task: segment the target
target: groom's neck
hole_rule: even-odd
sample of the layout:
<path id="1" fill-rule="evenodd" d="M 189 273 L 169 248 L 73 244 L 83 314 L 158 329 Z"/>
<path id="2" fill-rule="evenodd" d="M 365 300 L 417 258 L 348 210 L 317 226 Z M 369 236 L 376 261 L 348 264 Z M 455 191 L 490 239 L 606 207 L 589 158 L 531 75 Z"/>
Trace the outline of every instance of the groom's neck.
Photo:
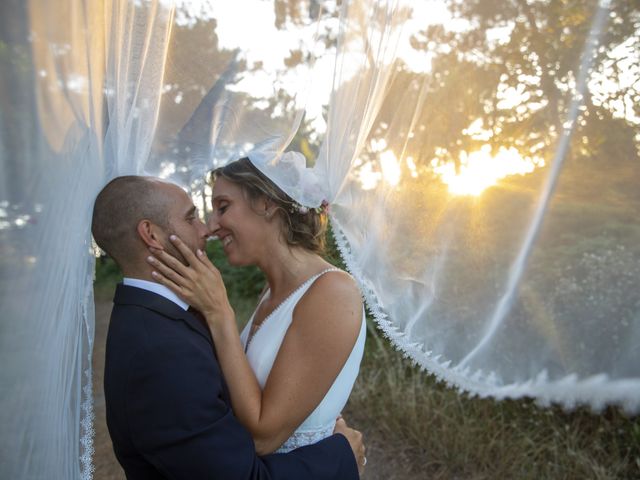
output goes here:
<path id="1" fill-rule="evenodd" d="M 144 259 L 141 264 L 140 262 L 134 265 L 129 265 L 122 268 L 123 275 L 124 277 L 150 281 L 157 283 L 156 279 L 152 276 L 153 267 L 146 262 L 146 259 Z"/>

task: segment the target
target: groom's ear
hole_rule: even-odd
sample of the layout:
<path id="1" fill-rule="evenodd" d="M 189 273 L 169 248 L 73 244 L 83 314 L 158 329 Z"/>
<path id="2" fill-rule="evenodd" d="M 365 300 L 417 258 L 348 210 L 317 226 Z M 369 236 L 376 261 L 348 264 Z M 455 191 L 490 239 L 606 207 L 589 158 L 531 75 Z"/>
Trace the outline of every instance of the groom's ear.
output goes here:
<path id="1" fill-rule="evenodd" d="M 137 232 L 140 238 L 145 244 L 148 247 L 153 247 L 164 251 L 164 247 L 161 241 L 162 236 L 162 232 L 160 228 L 155 224 L 149 220 L 143 219 L 138 223 L 137 228 Z"/>

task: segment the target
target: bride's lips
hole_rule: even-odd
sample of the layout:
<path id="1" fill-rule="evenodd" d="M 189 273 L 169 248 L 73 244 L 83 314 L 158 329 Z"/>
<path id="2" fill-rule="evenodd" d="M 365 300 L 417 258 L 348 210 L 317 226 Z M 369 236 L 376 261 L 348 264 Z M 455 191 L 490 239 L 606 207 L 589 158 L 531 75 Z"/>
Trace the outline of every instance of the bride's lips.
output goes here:
<path id="1" fill-rule="evenodd" d="M 231 233 L 226 233 L 222 234 L 218 234 L 217 237 L 220 241 L 224 250 L 226 251 L 228 247 L 233 241 L 233 237 Z"/>

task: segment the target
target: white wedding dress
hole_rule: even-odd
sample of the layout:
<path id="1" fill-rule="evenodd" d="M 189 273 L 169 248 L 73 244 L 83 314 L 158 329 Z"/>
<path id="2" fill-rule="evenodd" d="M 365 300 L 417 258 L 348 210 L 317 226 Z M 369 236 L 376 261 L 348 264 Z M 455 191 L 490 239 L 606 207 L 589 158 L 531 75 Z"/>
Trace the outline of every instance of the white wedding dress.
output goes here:
<path id="1" fill-rule="evenodd" d="M 336 419 L 341 412 L 350 394 L 357 376 L 364 349 L 366 330 L 365 316 L 363 307 L 361 327 L 358 337 L 352 351 L 342 369 L 327 393 L 320 403 L 276 453 L 284 453 L 305 445 L 309 445 L 329 436 L 333 433 Z M 316 279 L 328 272 L 340 270 L 337 269 L 327 269 L 307 280 L 286 298 L 271 314 L 266 317 L 251 339 L 249 335 L 255 316 L 255 312 L 241 333 L 241 338 L 249 362 L 261 387 L 264 387 L 280 347 L 291 322 L 294 308 Z M 269 291 L 262 298 L 268 298 Z"/>

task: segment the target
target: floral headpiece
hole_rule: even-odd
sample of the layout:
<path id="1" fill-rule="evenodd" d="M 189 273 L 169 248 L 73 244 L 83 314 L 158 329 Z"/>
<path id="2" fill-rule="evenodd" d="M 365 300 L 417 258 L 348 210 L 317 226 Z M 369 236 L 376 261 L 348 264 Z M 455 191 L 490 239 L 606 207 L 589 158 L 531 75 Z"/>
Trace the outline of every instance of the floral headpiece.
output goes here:
<path id="1" fill-rule="evenodd" d="M 327 175 L 321 173 L 318 163 L 313 167 L 307 167 L 305 157 L 299 152 L 290 151 L 284 153 L 264 148 L 258 148 L 247 155 L 252 164 L 293 200 L 290 210 L 304 215 L 312 209 L 319 213 L 328 213 L 329 205 L 333 198 L 327 180 Z"/>
<path id="2" fill-rule="evenodd" d="M 320 207 L 307 207 L 300 204 L 296 202 L 292 204 L 291 213 L 296 212 L 305 216 L 310 210 L 314 210 L 317 214 L 329 213 L 329 209 L 330 205 L 327 200 L 322 200 Z"/>

